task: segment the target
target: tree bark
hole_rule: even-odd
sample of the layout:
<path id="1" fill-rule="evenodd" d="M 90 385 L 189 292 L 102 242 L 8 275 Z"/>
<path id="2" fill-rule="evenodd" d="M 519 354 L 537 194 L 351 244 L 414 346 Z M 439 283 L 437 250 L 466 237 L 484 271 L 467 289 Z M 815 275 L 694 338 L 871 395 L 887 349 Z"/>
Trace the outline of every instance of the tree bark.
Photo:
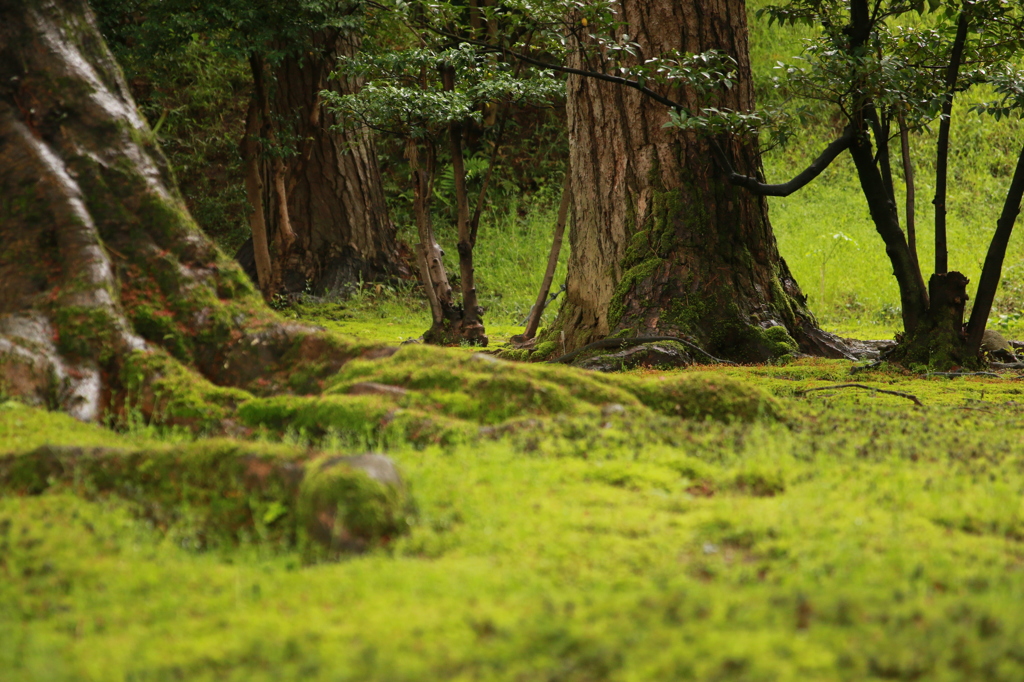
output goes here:
<path id="1" fill-rule="evenodd" d="M 252 97 L 248 108 L 245 133 L 240 146 L 245 179 L 246 195 L 251 211 L 249 218 L 254 265 L 257 276 L 255 280 L 265 297 L 272 297 L 272 265 L 270 256 L 268 235 L 263 203 L 263 186 L 260 170 L 260 146 L 258 139 L 260 128 L 260 110 L 256 98 Z"/>
<path id="2" fill-rule="evenodd" d="M 264 161 L 264 177 L 282 179 L 276 191 L 263 193 L 272 234 L 283 234 L 280 195 L 287 195 L 287 216 L 295 241 L 280 265 L 282 275 L 281 288 L 287 294 L 311 289 L 314 293 L 334 292 L 348 284 L 408 273 L 398 255 L 396 229 L 388 217 L 373 139 L 367 129 L 332 130 L 336 118 L 324 109 L 319 93 L 325 89 L 346 93 L 354 92 L 362 85 L 356 78 L 327 79 L 338 56 L 355 54 L 362 40 L 357 34 L 329 28 L 312 34 L 309 48 L 304 54 L 287 56 L 271 69 L 274 83 L 269 94 L 271 114 L 282 138 L 296 153 Z"/>
<path id="3" fill-rule="evenodd" d="M 909 143 L 909 131 L 902 113 L 899 114 L 898 124 L 900 129 L 901 145 L 901 159 L 906 183 L 905 214 L 907 242 L 918 278 L 921 277 L 916 240 L 915 191 L 916 193 L 915 178 Z"/>
<path id="4" fill-rule="evenodd" d="M 356 353 L 330 337 L 304 326 L 284 323 L 268 309 L 236 263 L 223 255 L 194 223 L 183 204 L 152 131 L 137 110 L 120 71 L 96 29 L 94 16 L 83 0 L 40 0 L 0 4 L 0 225 L 0 377 L 5 392 L 91 420 L 137 408 L 147 420 L 159 412 L 188 426 L 213 427 L 209 413 L 230 408 L 253 393 L 316 391 L 316 380 L 290 386 L 286 378 L 302 365 L 322 379 Z"/>
<path id="5" fill-rule="evenodd" d="M 766 200 L 731 185 L 722 171 L 711 163 L 711 144 L 691 134 L 663 127 L 669 118 L 666 107 L 633 90 L 571 74 L 567 84 L 567 112 L 569 125 L 572 207 L 567 297 L 550 333 L 564 332 L 569 351 L 611 334 L 687 336 L 715 355 L 741 361 L 763 361 L 779 354 L 781 347 L 765 329 L 783 326 L 805 352 L 841 357 L 845 354 L 840 341 L 820 331 L 778 249 L 768 220 Z M 655 87 L 687 107 L 716 106 L 749 112 L 754 106 L 748 51 L 745 6 L 741 0 L 624 0 L 619 4 L 625 32 L 642 46 L 641 60 L 678 48 L 693 53 L 719 48 L 738 60 L 739 82 L 710 101 L 698 101 L 693 92 L 682 88 Z M 743 175 L 761 176 L 756 139 L 721 139 L 719 143 Z"/>

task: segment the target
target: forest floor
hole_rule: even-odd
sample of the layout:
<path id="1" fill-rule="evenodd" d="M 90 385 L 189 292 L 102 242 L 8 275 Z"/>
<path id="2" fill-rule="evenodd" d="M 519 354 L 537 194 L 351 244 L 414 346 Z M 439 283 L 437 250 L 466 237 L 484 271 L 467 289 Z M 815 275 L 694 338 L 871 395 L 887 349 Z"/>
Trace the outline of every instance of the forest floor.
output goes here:
<path id="1" fill-rule="evenodd" d="M 348 438 L 342 432 L 316 438 L 297 430 L 258 437 L 332 451 L 384 450 L 397 462 L 417 504 L 410 532 L 364 554 L 333 562 L 309 563 L 297 551 L 255 538 L 196 549 L 187 514 L 169 528 L 144 520 L 134 502 L 114 496 L 73 494 L 74 486 L 54 486 L 39 496 L 0 496 L 0 678 L 7 682 L 58 680 L 689 680 L 1024 680 L 1024 386 L 1019 375 L 930 377 L 894 370 L 853 372 L 853 362 L 800 359 L 784 365 L 633 371 L 623 381 L 667 381 L 692 375 L 734 378 L 770 396 L 771 419 L 653 419 L 639 408 L 605 405 L 589 412 L 525 421 L 505 431 L 482 427 L 448 440 Z M 0 452 L 24 453 L 42 443 L 133 448 L 156 444 L 187 447 L 188 437 L 135 424 L 116 432 L 8 401 L 0 405 Z M 414 312 L 383 318 L 336 304 L 302 312 L 360 339 L 394 343 L 422 331 Z M 851 382 L 912 395 L 919 400 L 854 387 L 807 391 Z"/>

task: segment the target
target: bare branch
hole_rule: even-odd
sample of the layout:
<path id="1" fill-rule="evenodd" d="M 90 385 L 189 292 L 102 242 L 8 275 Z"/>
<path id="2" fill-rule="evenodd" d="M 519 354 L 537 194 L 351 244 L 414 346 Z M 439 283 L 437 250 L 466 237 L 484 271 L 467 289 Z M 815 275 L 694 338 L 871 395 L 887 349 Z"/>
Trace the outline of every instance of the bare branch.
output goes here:
<path id="1" fill-rule="evenodd" d="M 914 402 L 918 407 L 924 407 L 923 403 L 915 396 L 904 392 L 887 390 L 856 383 L 848 383 L 829 386 L 804 389 L 796 392 L 796 395 L 803 395 L 810 392 L 835 389 L 850 388 L 858 388 L 884 394 L 891 395 L 908 399 Z"/>
<path id="2" fill-rule="evenodd" d="M 841 153 L 849 148 L 857 132 L 852 126 L 848 126 L 841 137 L 834 141 L 803 171 L 788 182 L 780 184 L 764 184 L 754 177 L 741 175 L 736 172 L 721 146 L 714 140 L 711 145 L 712 153 L 727 175 L 730 184 L 744 188 L 758 196 L 788 196 L 805 186 L 823 172 Z"/>

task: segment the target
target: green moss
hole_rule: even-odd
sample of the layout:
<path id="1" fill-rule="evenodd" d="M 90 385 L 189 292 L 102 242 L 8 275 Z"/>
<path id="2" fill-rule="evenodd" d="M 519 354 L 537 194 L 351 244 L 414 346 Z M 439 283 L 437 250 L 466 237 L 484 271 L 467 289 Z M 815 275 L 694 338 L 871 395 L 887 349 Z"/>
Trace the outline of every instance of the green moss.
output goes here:
<path id="1" fill-rule="evenodd" d="M 118 422 L 126 426 L 136 419 L 141 419 L 148 424 L 184 427 L 195 432 L 219 431 L 233 415 L 237 406 L 252 397 L 250 393 L 239 389 L 216 386 L 163 351 L 133 352 L 124 359 L 120 376 L 121 391 L 116 395 L 113 402 L 118 412 Z"/>
<path id="2" fill-rule="evenodd" d="M 218 251 L 217 258 L 217 281 L 216 285 L 217 295 L 220 299 L 252 298 L 257 296 L 256 290 L 251 281 L 234 260 L 228 258 Z"/>
<path id="3" fill-rule="evenodd" d="M 395 410 L 394 403 L 380 396 L 337 396 L 311 397 L 279 396 L 279 397 L 255 399 L 242 404 L 238 410 L 238 417 L 248 426 L 263 426 L 279 432 L 292 431 L 318 437 L 332 431 L 343 434 L 354 434 L 368 438 L 382 426 L 387 426 L 389 414 Z"/>
<path id="4" fill-rule="evenodd" d="M 496 357 L 504 360 L 523 362 L 529 360 L 532 353 L 532 349 L 502 348 L 497 350 Z"/>
<path id="5" fill-rule="evenodd" d="M 160 445 L 133 449 L 44 446 L 0 458 L 0 491 L 34 495 L 53 488 L 67 488 L 89 499 L 113 495 L 129 501 L 136 513 L 196 547 L 258 537 L 278 543 L 293 544 L 295 536 L 295 508 L 302 449 L 288 446 L 246 444 L 225 440 L 173 446 Z"/>
<path id="6" fill-rule="evenodd" d="M 666 260 L 656 257 L 652 257 L 632 267 L 626 271 L 614 291 L 609 305 L 608 314 L 609 325 L 613 327 L 618 325 L 625 313 L 627 297 L 631 295 L 635 287 L 655 273 Z"/>
<path id="7" fill-rule="evenodd" d="M 45 444 L 62 445 L 76 445 L 84 447 L 99 446 L 119 446 L 127 442 L 123 436 L 95 424 L 85 424 L 61 412 L 52 412 L 42 408 L 28 406 L 13 400 L 0 403 L 0 453 L 8 453 L 32 449 Z"/>
<path id="8" fill-rule="evenodd" d="M 480 434 L 549 428 L 558 433 L 570 433 L 577 428 L 568 418 L 598 419 L 608 405 L 627 410 L 638 420 L 657 421 L 654 413 L 683 418 L 748 421 L 780 418 L 782 412 L 770 397 L 737 381 L 712 375 L 687 375 L 668 382 L 631 376 L 614 376 L 585 372 L 561 365 L 509 363 L 487 355 L 423 346 L 410 346 L 384 360 L 352 360 L 340 370 L 321 397 L 278 396 L 251 400 L 239 407 L 238 416 L 246 426 L 269 429 L 275 433 L 295 432 L 317 440 L 333 434 L 353 443 L 410 442 L 422 446 L 437 443 L 450 445 L 478 438 Z M 371 392 L 367 395 L 349 395 L 349 391 Z M 658 428 L 671 431 L 670 424 Z"/>
<path id="9" fill-rule="evenodd" d="M 662 317 L 665 326 L 675 328 L 686 333 L 693 333 L 705 330 L 708 326 L 708 320 L 713 318 L 717 311 L 717 303 L 713 296 L 705 296 L 701 290 L 687 295 L 685 299 L 678 298 L 670 302 Z M 692 275 L 688 275 L 686 279 L 681 285 L 681 290 L 689 292 L 692 287 Z"/>
<path id="10" fill-rule="evenodd" d="M 190 341 L 179 328 L 173 315 L 170 311 L 159 309 L 144 304 L 136 306 L 130 310 L 130 320 L 136 332 L 140 334 L 145 339 L 165 348 L 172 356 L 183 362 L 191 362 L 191 345 Z"/>
<path id="11" fill-rule="evenodd" d="M 797 343 L 790 335 L 785 327 L 781 326 L 773 326 L 763 330 L 763 336 L 770 353 L 773 358 L 779 358 L 797 352 L 799 348 Z"/>
<path id="12" fill-rule="evenodd" d="M 652 409 L 663 414 L 691 419 L 714 419 L 720 421 L 753 421 L 763 419 L 777 420 L 783 418 L 783 410 L 777 401 L 759 389 L 713 372 L 693 372 L 671 377 L 654 378 L 636 382 L 633 390 L 643 403 Z"/>
<path id="13" fill-rule="evenodd" d="M 307 553 L 314 552 L 312 545 L 321 543 L 332 557 L 343 551 L 362 550 L 407 531 L 412 502 L 395 471 L 393 482 L 373 480 L 355 460 L 325 456 L 306 464 L 307 450 L 293 446 L 241 443 L 222 439 L 176 446 L 153 446 L 141 449 L 91 448 L 45 445 L 30 451 L 0 456 L 0 491 L 19 494 L 38 494 L 54 488 L 67 488 L 89 499 L 113 495 L 130 502 L 134 512 L 194 548 L 255 539 L 285 546 L 294 545 L 297 537 Z M 368 470 L 381 470 L 382 464 L 376 460 Z M 332 518 L 323 518 L 328 509 Z M 328 534 L 320 532 L 326 524 Z"/>
<path id="14" fill-rule="evenodd" d="M 113 341 L 117 330 L 116 322 L 108 309 L 103 307 L 93 307 L 62 305 L 54 311 L 53 320 L 57 333 L 57 348 L 62 354 L 74 359 L 93 359 L 105 364 L 112 359 L 115 348 Z"/>
<path id="15" fill-rule="evenodd" d="M 543 361 L 551 359 L 555 356 L 559 348 L 559 344 L 555 341 L 545 341 L 538 343 L 535 347 L 534 352 L 531 356 L 531 361 Z"/>

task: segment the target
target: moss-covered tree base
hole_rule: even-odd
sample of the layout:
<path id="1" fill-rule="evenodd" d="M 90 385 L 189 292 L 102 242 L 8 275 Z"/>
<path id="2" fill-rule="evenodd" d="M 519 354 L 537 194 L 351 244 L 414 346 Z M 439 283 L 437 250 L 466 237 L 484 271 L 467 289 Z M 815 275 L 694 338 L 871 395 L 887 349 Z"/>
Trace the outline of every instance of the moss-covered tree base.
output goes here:
<path id="1" fill-rule="evenodd" d="M 144 417 L 203 430 L 230 430 L 230 413 L 237 404 L 254 394 L 318 392 L 322 380 L 351 358 L 374 350 L 343 344 L 311 327 L 286 323 L 265 307 L 244 273 L 199 230 L 184 207 L 154 135 L 136 109 L 120 71 L 96 30 L 94 18 L 84 2 L 66 0 L 50 3 L 7 3 L 0 11 L 0 223 L 0 391 L 92 421 L 139 411 Z"/>
<path id="2" fill-rule="evenodd" d="M 967 348 L 967 340 L 964 328 L 964 306 L 969 297 L 965 290 L 969 280 L 958 271 L 941 274 L 933 274 L 929 282 L 929 310 L 917 329 L 904 334 L 893 351 L 887 355 L 887 360 L 909 367 L 923 367 L 935 371 L 947 371 L 954 368 L 973 370 L 982 368 L 986 363 L 980 355 L 970 353 Z"/>
<path id="3" fill-rule="evenodd" d="M 485 333 L 485 327 L 478 321 L 468 322 L 462 318 L 460 309 L 455 308 L 450 311 L 450 315 L 435 323 L 422 335 L 425 343 L 444 346 L 464 344 L 483 347 L 488 346 L 488 339 Z"/>

